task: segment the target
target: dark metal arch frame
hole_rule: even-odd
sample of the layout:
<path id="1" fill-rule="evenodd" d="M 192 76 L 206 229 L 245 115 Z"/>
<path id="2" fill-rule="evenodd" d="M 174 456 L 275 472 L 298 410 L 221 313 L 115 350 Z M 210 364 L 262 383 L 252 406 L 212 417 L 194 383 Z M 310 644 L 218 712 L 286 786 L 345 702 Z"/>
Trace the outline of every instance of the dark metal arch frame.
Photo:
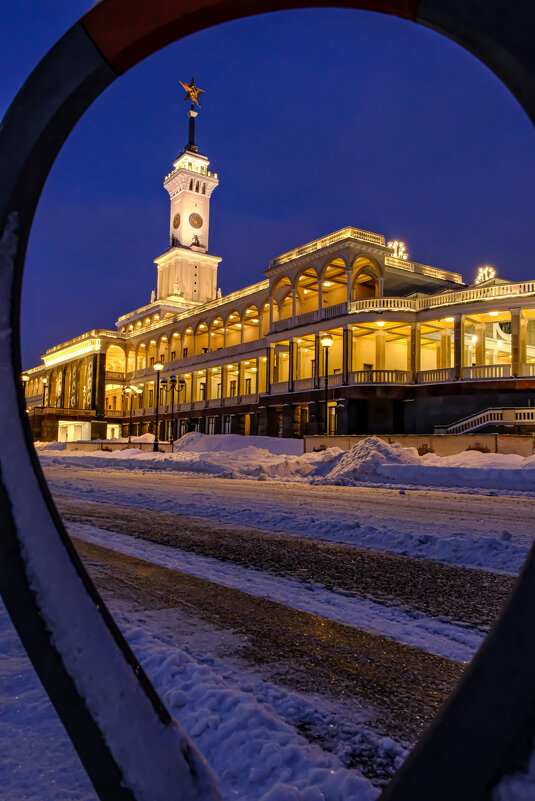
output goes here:
<path id="1" fill-rule="evenodd" d="M 2 377 L 0 449 L 0 588 L 5 604 L 34 665 L 63 722 L 101 799 L 123 801 L 161 798 L 162 786 L 147 763 L 144 786 L 129 790 L 128 768 L 112 736 L 105 736 L 92 705 L 61 643 L 52 643 L 50 603 L 59 600 L 40 582 L 39 557 L 44 547 L 53 551 L 59 581 L 73 584 L 80 605 L 99 612 L 92 625 L 108 636 L 107 647 L 116 675 L 124 677 L 126 698 L 142 707 L 148 725 L 168 728 L 174 725 L 101 600 L 70 543 L 54 505 L 31 443 L 20 382 L 19 314 L 22 271 L 31 224 L 44 181 L 67 135 L 87 108 L 110 83 L 135 64 L 167 44 L 216 24 L 263 12 L 315 6 L 357 8 L 387 13 L 428 26 L 456 41 L 490 67 L 515 96 L 531 120 L 535 123 L 535 50 L 531 44 L 535 23 L 535 3 L 527 0 L 257 0 L 187 0 L 102 0 L 65 34 L 34 70 L 12 103 L 0 128 L 0 373 Z M 509 603 L 458 687 L 382 796 L 385 801 L 461 801 L 488 798 L 492 787 L 502 775 L 523 764 L 532 747 L 535 730 L 535 641 L 530 627 L 535 608 L 535 550 L 531 551 Z M 170 749 L 163 759 L 197 773 L 197 788 L 169 783 L 167 798 L 218 798 L 210 772 L 186 743 L 179 756 Z"/>

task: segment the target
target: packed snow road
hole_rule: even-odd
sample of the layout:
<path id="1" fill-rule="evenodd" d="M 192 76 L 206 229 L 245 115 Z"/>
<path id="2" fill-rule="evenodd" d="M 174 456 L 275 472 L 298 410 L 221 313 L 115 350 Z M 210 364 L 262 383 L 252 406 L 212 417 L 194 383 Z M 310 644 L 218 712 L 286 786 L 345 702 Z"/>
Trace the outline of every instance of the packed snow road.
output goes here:
<path id="1" fill-rule="evenodd" d="M 535 498 L 472 494 L 426 490 L 399 490 L 371 487 L 314 486 L 306 484 L 271 481 L 262 482 L 239 479 L 226 479 L 192 474 L 98 469 L 53 464 L 43 467 L 53 493 L 120 504 L 138 508 L 200 517 L 213 521 L 358 546 L 364 548 L 414 556 L 431 560 L 517 574 L 533 542 L 533 520 L 535 516 Z"/>

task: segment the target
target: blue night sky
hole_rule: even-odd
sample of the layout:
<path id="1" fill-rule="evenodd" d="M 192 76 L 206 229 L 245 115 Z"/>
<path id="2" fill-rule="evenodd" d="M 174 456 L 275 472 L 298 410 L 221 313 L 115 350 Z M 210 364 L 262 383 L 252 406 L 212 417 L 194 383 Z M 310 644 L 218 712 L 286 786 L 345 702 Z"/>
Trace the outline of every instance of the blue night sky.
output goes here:
<path id="1" fill-rule="evenodd" d="M 166 48 L 122 77 L 93 105 L 71 135 L 50 174 L 36 216 L 29 247 L 23 294 L 23 365 L 34 366 L 46 348 L 95 327 L 113 328 L 117 316 L 148 302 L 157 277 L 153 261 L 168 245 L 168 196 L 161 183 L 187 138 L 186 104 L 178 81 L 192 77 L 205 92 L 197 124 L 197 141 L 222 182 L 212 197 L 210 252 L 223 257 L 218 279 L 224 293 L 262 279 L 270 257 L 350 224 L 405 241 L 413 260 L 459 271 L 471 283 L 480 264 L 491 263 L 501 276 L 515 280 L 535 278 L 533 208 L 535 135 L 520 106 L 489 70 L 452 42 L 421 27 L 376 13 L 318 9 L 266 15 L 214 28 Z M 89 7 L 81 0 L 25 1 L 3 8 L 0 56 L 0 115 L 6 108 L 27 74 L 60 35 Z"/>

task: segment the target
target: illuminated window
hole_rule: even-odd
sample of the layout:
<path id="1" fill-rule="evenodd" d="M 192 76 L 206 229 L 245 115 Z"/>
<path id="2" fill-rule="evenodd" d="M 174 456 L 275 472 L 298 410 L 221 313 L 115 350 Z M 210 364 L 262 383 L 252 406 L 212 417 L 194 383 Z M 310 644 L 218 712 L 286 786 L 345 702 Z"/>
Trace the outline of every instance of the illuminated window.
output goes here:
<path id="1" fill-rule="evenodd" d="M 187 358 L 188 354 L 188 349 L 189 348 L 185 347 L 183 349 L 183 358 Z"/>

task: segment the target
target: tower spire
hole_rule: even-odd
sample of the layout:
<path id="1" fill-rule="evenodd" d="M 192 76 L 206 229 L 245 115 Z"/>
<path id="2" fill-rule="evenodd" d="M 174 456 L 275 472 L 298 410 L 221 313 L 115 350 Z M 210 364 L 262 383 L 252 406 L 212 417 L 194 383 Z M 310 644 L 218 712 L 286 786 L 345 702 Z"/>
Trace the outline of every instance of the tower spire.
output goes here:
<path id="1" fill-rule="evenodd" d="M 185 149 L 191 152 L 198 152 L 198 147 L 195 143 L 195 119 L 198 113 L 194 107 L 195 102 L 200 109 L 199 95 L 206 92 L 196 86 L 193 76 L 189 84 L 179 81 L 179 82 L 186 92 L 186 100 L 191 99 L 191 106 L 187 113 L 189 120 L 189 140 Z"/>

